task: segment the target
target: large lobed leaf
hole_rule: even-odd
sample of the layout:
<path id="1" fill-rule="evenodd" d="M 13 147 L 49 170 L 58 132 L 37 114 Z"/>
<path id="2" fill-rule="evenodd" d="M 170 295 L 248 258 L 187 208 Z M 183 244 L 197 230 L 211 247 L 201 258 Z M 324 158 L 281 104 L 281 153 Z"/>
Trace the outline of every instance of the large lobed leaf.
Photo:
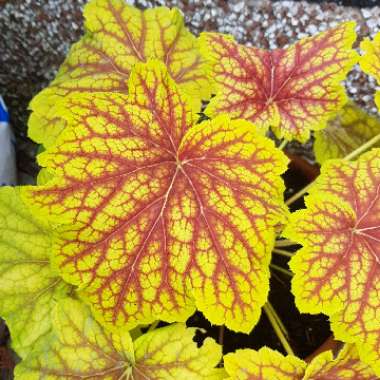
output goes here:
<path id="1" fill-rule="evenodd" d="M 311 130 L 318 130 L 324 128 L 327 122 L 343 105 L 347 100 L 344 89 L 340 83 L 357 60 L 357 53 L 351 48 L 355 38 L 355 22 L 345 22 L 335 28 L 298 42 L 286 49 L 279 49 L 271 51 L 240 45 L 234 41 L 232 37 L 217 33 L 202 33 L 201 38 L 201 48 L 205 57 L 209 62 L 209 74 L 213 81 L 215 96 L 206 108 L 206 114 L 213 116 L 224 111 L 237 118 L 242 118 L 252 121 L 265 132 L 270 126 L 278 138 L 295 139 L 304 141 L 308 139 Z"/>
<path id="2" fill-rule="evenodd" d="M 1 291 L 0 302 L 0 316 L 5 319 L 11 333 L 12 346 L 21 357 L 25 356 L 39 337 L 47 333 L 51 329 L 50 314 L 57 299 L 65 295 L 71 287 L 65 284 L 50 267 L 51 240 L 50 227 L 42 220 L 38 220 L 32 216 L 23 203 L 16 188 L 2 187 L 0 191 L 0 287 Z"/>
<path id="3" fill-rule="evenodd" d="M 380 150 L 375 149 L 364 155 L 356 162 L 349 162 L 342 160 L 331 160 L 322 165 L 322 173 L 306 199 L 306 209 L 295 212 L 291 217 L 289 225 L 285 231 L 284 235 L 302 244 L 303 248 L 291 259 L 290 266 L 293 271 L 292 290 L 295 295 L 298 308 L 303 312 L 317 313 L 322 312 L 330 316 L 333 330 L 337 339 L 357 344 L 362 360 L 372 365 L 378 375 L 380 372 L 380 267 Z"/>
<path id="4" fill-rule="evenodd" d="M 330 120 L 326 128 L 315 133 L 315 137 L 314 150 L 317 161 L 321 164 L 328 159 L 341 158 L 346 156 L 375 136 L 380 133 L 380 119 L 365 112 L 352 102 L 348 102 L 338 113 L 334 118 Z"/>
<path id="5" fill-rule="evenodd" d="M 360 45 L 361 49 L 364 51 L 364 55 L 361 56 L 360 61 L 360 65 L 363 71 L 373 76 L 376 80 L 379 85 L 380 83 L 380 33 L 377 33 L 372 41 L 368 39 L 363 40 Z M 375 97 L 376 106 L 380 109 L 380 94 L 378 90 Z"/>
<path id="6" fill-rule="evenodd" d="M 125 0 L 92 0 L 84 7 L 84 16 L 86 33 L 72 48 L 51 85 L 35 97 L 30 106 L 33 112 L 29 121 L 29 133 L 32 139 L 47 146 L 52 144 L 65 125 L 65 121 L 56 117 L 55 107 L 62 97 L 72 93 L 85 92 L 101 92 L 128 93 L 127 82 L 132 67 L 139 62 L 145 62 L 150 58 L 156 58 L 165 63 L 171 76 L 191 98 L 200 110 L 200 100 L 210 98 L 210 87 L 206 73 L 204 60 L 198 50 L 198 40 L 185 28 L 183 17 L 178 9 L 159 7 L 142 11 L 127 4 Z"/>
<path id="7" fill-rule="evenodd" d="M 132 341 L 130 334 L 125 330 L 120 330 L 116 333 L 111 333 L 103 329 L 93 318 L 88 308 L 80 302 L 67 298 L 58 303 L 52 316 L 53 322 L 53 331 L 46 337 L 40 340 L 30 355 L 15 368 L 15 376 L 17 380 L 59 380 L 90 379 L 119 380 L 124 379 L 147 380 L 175 380 L 179 379 L 198 380 L 208 379 L 217 380 L 224 378 L 224 370 L 215 368 L 222 356 L 221 347 L 214 342 L 211 338 L 207 338 L 199 349 L 193 339 L 195 329 L 187 327 L 183 324 L 175 324 L 149 332 Z"/>
<path id="8" fill-rule="evenodd" d="M 286 168 L 287 160 L 284 154 L 275 148 L 273 142 L 257 133 L 253 125 L 242 120 L 230 121 L 226 115 L 196 125 L 197 116 L 190 107 L 187 98 L 170 77 L 164 66 L 157 61 L 136 65 L 129 82 L 130 95 L 88 93 L 68 98 L 60 113 L 69 126 L 57 141 L 57 145 L 40 155 L 40 163 L 56 177 L 45 186 L 28 188 L 25 192 L 28 203 L 33 205 L 37 212 L 63 224 L 57 231 L 55 243 L 55 262 L 66 281 L 80 286 L 84 298 L 91 303 L 98 319 L 111 326 L 133 326 L 159 319 L 170 322 L 187 320 L 197 306 L 212 323 L 225 325 L 235 330 L 249 332 L 256 323 L 268 294 L 269 263 L 275 235 L 275 226 L 282 221 L 286 212 L 283 200 L 284 185 L 280 176 Z"/>
<path id="9" fill-rule="evenodd" d="M 345 345 L 335 359 L 331 351 L 321 353 L 308 364 L 292 355 L 284 356 L 277 352 L 266 347 L 262 348 L 258 351 L 247 349 L 237 351 L 224 357 L 225 368 L 229 376 L 229 380 L 376 380 L 377 377 L 369 366 L 360 361 L 357 351 L 354 345 Z"/>

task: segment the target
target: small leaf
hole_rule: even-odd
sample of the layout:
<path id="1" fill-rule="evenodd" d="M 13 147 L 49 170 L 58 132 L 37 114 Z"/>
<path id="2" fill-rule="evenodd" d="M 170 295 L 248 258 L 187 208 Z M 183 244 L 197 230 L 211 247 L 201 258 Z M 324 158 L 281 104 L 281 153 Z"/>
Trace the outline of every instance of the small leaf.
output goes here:
<path id="1" fill-rule="evenodd" d="M 329 159 L 344 157 L 362 145 L 373 137 L 380 133 L 380 120 L 376 117 L 366 113 L 353 103 L 349 101 L 328 124 L 326 128 L 315 133 L 314 151 L 318 162 L 321 163 Z"/>
<path id="2" fill-rule="evenodd" d="M 210 87 L 205 68 L 205 63 L 199 52 L 197 39 L 185 28 L 183 17 L 178 9 L 161 7 L 142 11 L 129 5 L 123 0 L 92 0 L 84 7 L 84 13 L 86 34 L 73 46 L 53 82 L 33 99 L 30 106 L 33 112 L 29 121 L 29 134 L 32 139 L 47 146 L 51 145 L 64 128 L 65 122 L 55 116 L 54 108 L 63 96 L 75 92 L 110 92 L 126 94 L 128 77 L 133 66 L 139 62 L 145 62 L 150 58 L 156 58 L 165 63 L 171 76 L 191 98 L 196 108 L 200 111 L 200 100 L 210 98 Z"/>
<path id="3" fill-rule="evenodd" d="M 360 47 L 364 52 L 365 54 L 361 56 L 360 61 L 360 65 L 363 71 L 368 74 L 373 76 L 376 80 L 379 85 L 380 83 L 380 32 L 375 35 L 373 40 L 366 39 L 361 42 Z M 380 95 L 379 91 L 376 92 L 375 101 L 379 110 L 380 108 Z"/>
<path id="4" fill-rule="evenodd" d="M 36 379 L 53 380 L 96 379 L 118 380 L 123 379 L 160 379 L 171 380 L 184 379 L 195 380 L 212 379 L 217 380 L 223 378 L 224 374 L 222 370 L 214 368 L 221 358 L 221 348 L 211 339 L 207 339 L 199 349 L 193 339 L 195 329 L 189 328 L 182 324 L 176 324 L 152 331 L 140 337 L 133 343 L 127 330 L 122 330 L 112 333 L 105 330 L 93 319 L 88 308 L 80 302 L 68 298 L 59 302 L 53 314 L 54 331 L 48 336 L 41 339 L 32 353 L 15 368 L 16 380 L 32 380 Z"/>
<path id="5" fill-rule="evenodd" d="M 286 168 L 287 160 L 284 154 L 275 148 L 273 142 L 255 132 L 254 126 L 243 120 L 230 121 L 226 115 L 195 125 L 198 118 L 187 102 L 187 98 L 170 77 L 164 66 L 157 61 L 136 65 L 130 79 L 130 96 L 115 94 L 85 94 L 69 98 L 62 115 L 70 125 L 61 136 L 55 146 L 40 155 L 40 163 L 56 177 L 45 186 L 27 188 L 24 195 L 40 214 L 67 224 L 58 229 L 55 245 L 56 263 L 67 281 L 81 286 L 86 300 L 91 303 L 98 318 L 110 325 L 133 327 L 159 319 L 167 321 L 185 321 L 194 311 L 195 305 L 214 324 L 224 324 L 235 330 L 249 332 L 259 319 L 261 308 L 266 301 L 269 284 L 269 262 L 275 236 L 275 226 L 284 220 L 287 211 L 283 202 L 283 183 L 280 175 Z"/>
<path id="6" fill-rule="evenodd" d="M 229 380 L 377 380 L 378 378 L 367 364 L 360 361 L 357 351 L 354 345 L 345 345 L 335 359 L 331 351 L 323 352 L 316 357 L 308 364 L 294 356 L 289 355 L 285 356 L 271 349 L 264 347 L 257 351 L 249 349 L 239 350 L 232 354 L 228 354 L 224 357 L 225 369 L 230 377 Z"/>
<path id="7" fill-rule="evenodd" d="M 347 345 L 342 348 L 337 357 L 334 360 L 333 352 L 329 351 L 321 353 L 308 364 L 303 380 L 378 380 L 378 378 L 370 367 L 366 364 L 360 361 L 355 345 Z"/>
<path id="8" fill-rule="evenodd" d="M 224 363 L 226 371 L 230 377 L 229 380 L 302 380 L 306 364 L 301 360 L 294 356 L 284 356 L 278 352 L 263 346 L 259 351 L 248 349 L 237 350 L 235 353 L 231 353 L 224 356 Z"/>
<path id="9" fill-rule="evenodd" d="M 51 327 L 50 314 L 56 300 L 66 294 L 70 287 L 64 283 L 51 269 L 49 259 L 51 248 L 51 244 L 49 228 L 42 220 L 36 220 L 29 212 L 20 197 L 17 189 L 8 187 L 0 187 L 0 287 L 1 291 L 0 304 L 0 316 L 4 318 L 11 332 L 12 346 L 20 356 L 25 356 L 30 350 L 35 340 L 49 331 Z"/>
<path id="10" fill-rule="evenodd" d="M 291 260 L 289 265 L 294 273 L 292 288 L 298 308 L 303 312 L 314 313 L 322 312 L 330 316 L 333 331 L 337 339 L 352 343 L 357 343 L 362 360 L 372 365 L 379 375 L 380 371 L 380 272 L 379 268 L 380 256 L 380 150 L 376 149 L 361 156 L 357 162 L 349 162 L 342 160 L 327 161 L 322 167 L 322 173 L 306 199 L 307 209 L 295 212 L 290 219 L 290 223 L 283 235 L 304 245 Z"/>
<path id="11" fill-rule="evenodd" d="M 356 38 L 354 22 L 345 22 L 335 28 L 319 34 L 313 37 L 304 39 L 286 49 L 278 49 L 271 51 L 240 45 L 234 41 L 232 37 L 216 33 L 202 33 L 201 38 L 201 47 L 204 56 L 209 60 L 210 76 L 214 81 L 214 89 L 216 96 L 212 98 L 205 113 L 212 117 L 221 112 L 227 112 L 235 118 L 242 118 L 252 121 L 265 132 L 270 126 L 278 138 L 293 139 L 306 142 L 311 130 L 318 130 L 324 128 L 329 118 L 340 109 L 347 100 L 345 92 L 340 83 L 357 60 L 357 54 L 351 47 Z"/>

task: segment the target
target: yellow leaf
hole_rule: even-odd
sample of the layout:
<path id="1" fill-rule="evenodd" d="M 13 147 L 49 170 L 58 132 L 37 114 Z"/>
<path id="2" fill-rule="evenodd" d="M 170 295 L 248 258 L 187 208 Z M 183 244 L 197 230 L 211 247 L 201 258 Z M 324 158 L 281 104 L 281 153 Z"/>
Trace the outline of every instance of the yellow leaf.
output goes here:
<path id="1" fill-rule="evenodd" d="M 289 355 L 285 356 L 271 349 L 264 347 L 257 351 L 250 349 L 238 350 L 234 353 L 225 355 L 224 360 L 226 371 L 230 377 L 229 380 L 377 380 L 378 378 L 367 364 L 360 361 L 357 351 L 354 345 L 345 345 L 341 350 L 335 359 L 332 351 L 327 351 L 320 354 L 316 357 L 308 364 L 294 356 Z"/>
<path id="2" fill-rule="evenodd" d="M 205 63 L 199 52 L 197 39 L 185 28 L 183 17 L 178 9 L 159 7 L 142 11 L 129 5 L 123 0 L 92 0 L 85 6 L 84 13 L 86 33 L 71 49 L 53 82 L 33 99 L 30 105 L 32 112 L 29 122 L 29 135 L 35 141 L 49 147 L 65 127 L 65 121 L 56 117 L 55 108 L 62 98 L 70 94 L 84 92 L 110 92 L 124 94 L 128 92 L 128 78 L 132 68 L 137 62 L 144 62 L 153 57 L 165 63 L 171 76 L 189 96 L 196 110 L 200 111 L 201 100 L 210 98 L 210 86 L 205 70 Z"/>
<path id="3" fill-rule="evenodd" d="M 336 359 L 331 351 L 321 353 L 308 364 L 303 380 L 327 380 L 331 379 L 342 380 L 377 380 L 378 378 L 370 367 L 366 364 L 360 361 L 357 350 L 354 345 L 346 344 L 340 351 Z"/>
<path id="4" fill-rule="evenodd" d="M 366 39 L 361 42 L 360 47 L 364 52 L 365 54 L 361 56 L 360 63 L 361 68 L 364 72 L 373 76 L 376 80 L 379 85 L 380 83 L 380 33 L 377 33 L 372 41 Z M 379 91 L 376 92 L 375 101 L 378 109 L 380 109 L 380 95 Z"/>
<path id="5" fill-rule="evenodd" d="M 133 342 L 129 333 L 125 330 L 111 333 L 101 327 L 92 317 L 90 311 L 86 306 L 75 300 L 68 298 L 58 303 L 53 315 L 54 330 L 48 335 L 40 340 L 31 354 L 15 367 L 15 376 L 17 380 L 59 380 L 90 379 L 119 380 L 123 379 L 176 380 L 180 379 L 195 380 L 211 379 L 220 380 L 225 376 L 223 370 L 214 368 L 221 358 L 221 348 L 212 340 L 208 338 L 199 349 L 193 340 L 195 329 L 189 328 L 182 324 L 174 324 L 170 326 L 154 330 L 141 336 Z"/>
<path id="6" fill-rule="evenodd" d="M 304 246 L 292 258 L 289 265 L 294 273 L 292 288 L 298 308 L 303 312 L 314 313 L 322 312 L 330 316 L 332 329 L 336 338 L 349 343 L 356 343 L 362 360 L 372 366 L 376 372 L 380 375 L 380 301 L 379 297 L 380 283 L 379 259 L 380 255 L 380 149 L 374 149 L 359 158 L 355 163 L 342 160 L 331 160 L 322 165 L 322 173 L 310 191 L 310 195 L 306 199 L 306 208 L 291 215 L 289 224 L 283 235 Z"/>
<path id="7" fill-rule="evenodd" d="M 270 140 L 256 133 L 253 125 L 243 120 L 230 121 L 226 114 L 196 125 L 198 119 L 182 90 L 172 80 L 162 63 L 151 61 L 147 64 L 137 64 L 130 77 L 129 96 L 114 93 L 84 94 L 68 97 L 60 115 L 69 124 L 54 147 L 39 155 L 39 162 L 55 177 L 44 186 L 26 188 L 25 197 L 39 214 L 64 225 L 55 230 L 55 262 L 66 281 L 80 286 L 84 297 L 92 306 L 98 318 L 112 328 L 125 325 L 129 328 L 158 319 L 184 322 L 198 307 L 213 324 L 226 324 L 231 329 L 249 332 L 259 319 L 262 305 L 266 302 L 269 285 L 269 262 L 275 236 L 275 227 L 284 220 L 287 211 L 283 201 L 284 184 L 280 176 L 286 168 L 288 158 Z"/>
<path id="8" fill-rule="evenodd" d="M 9 187 L 0 187 L 0 287 L 1 291 L 0 304 L 0 316 L 5 319 L 11 334 L 12 346 L 19 356 L 24 357 L 31 350 L 34 343 L 39 337 L 48 333 L 51 328 L 50 313 L 57 299 L 67 294 L 71 287 L 63 282 L 50 266 L 51 240 L 51 230 L 45 221 L 36 219 L 30 212 L 20 198 L 18 189 Z"/>
<path id="9" fill-rule="evenodd" d="M 263 347 L 258 351 L 247 349 L 238 350 L 234 353 L 228 354 L 224 356 L 224 363 L 226 371 L 230 376 L 230 380 L 302 380 L 306 364 L 301 360 L 293 356 L 284 356 L 276 351 Z"/>

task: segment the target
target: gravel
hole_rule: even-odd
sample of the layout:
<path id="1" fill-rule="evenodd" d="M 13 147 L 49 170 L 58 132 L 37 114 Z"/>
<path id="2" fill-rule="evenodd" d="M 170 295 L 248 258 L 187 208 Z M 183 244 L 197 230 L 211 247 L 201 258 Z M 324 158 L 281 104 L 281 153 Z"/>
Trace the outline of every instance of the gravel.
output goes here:
<path id="1" fill-rule="evenodd" d="M 82 8 L 86 1 L 82 0 L 71 1 L 63 0 L 0 0 L 0 32 L 2 36 L 0 40 L 0 93 L 4 95 L 11 113 L 11 118 L 18 140 L 18 159 L 21 178 L 21 182 L 30 182 L 37 168 L 34 162 L 35 147 L 26 137 L 26 126 L 28 115 L 27 106 L 32 97 L 51 81 L 73 42 L 79 39 L 83 32 Z M 369 8 L 357 8 L 344 6 L 333 3 L 314 3 L 287 1 L 275 2 L 255 0 L 131 0 L 129 3 L 142 8 L 163 5 L 180 8 L 184 13 L 187 24 L 193 33 L 197 34 L 203 30 L 212 30 L 232 34 L 239 42 L 271 49 L 286 46 L 301 38 L 332 27 L 342 20 L 357 20 L 359 37 L 373 36 L 380 28 L 380 5 Z M 373 97 L 376 86 L 374 81 L 366 76 L 356 67 L 349 76 L 347 83 L 347 90 L 354 100 L 370 112 L 376 112 Z M 376 1 L 366 1 L 365 4 L 371 5 Z"/>

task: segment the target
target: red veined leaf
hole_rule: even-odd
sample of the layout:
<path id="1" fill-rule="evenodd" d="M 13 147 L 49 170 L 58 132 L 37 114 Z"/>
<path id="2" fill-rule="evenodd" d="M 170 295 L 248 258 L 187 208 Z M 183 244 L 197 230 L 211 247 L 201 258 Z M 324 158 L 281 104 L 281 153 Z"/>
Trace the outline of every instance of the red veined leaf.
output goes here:
<path id="1" fill-rule="evenodd" d="M 234 41 L 232 37 L 216 33 L 202 33 L 201 38 L 201 48 L 205 57 L 209 62 L 210 77 L 214 80 L 215 97 L 211 100 L 205 111 L 210 117 L 222 112 L 227 112 L 234 117 L 250 120 L 265 131 L 271 126 L 277 137 L 304 141 L 308 139 L 310 131 L 322 129 L 335 112 L 339 110 L 346 101 L 345 91 L 340 83 L 357 60 L 357 55 L 351 47 L 356 38 L 354 22 L 346 22 L 335 28 L 298 42 L 286 49 L 279 49 L 271 51 L 240 45 Z"/>
<path id="2" fill-rule="evenodd" d="M 225 369 L 229 376 L 228 380 L 376 380 L 377 378 L 371 368 L 366 364 L 360 361 L 357 351 L 354 345 L 345 345 L 335 359 L 331 351 L 323 352 L 316 357 L 308 364 L 296 357 L 291 355 L 285 356 L 274 350 L 264 347 L 257 351 L 249 349 L 238 350 L 234 353 L 225 355 L 224 359 Z"/>
<path id="3" fill-rule="evenodd" d="M 290 266 L 294 273 L 292 288 L 298 308 L 303 312 L 317 313 L 322 312 L 330 316 L 333 331 L 337 339 L 357 344 L 362 360 L 372 365 L 378 375 L 380 368 L 380 266 L 380 150 L 376 149 L 360 157 L 357 162 L 349 162 L 342 160 L 331 160 L 322 165 L 322 173 L 306 200 L 307 209 L 298 211 L 291 216 L 289 225 L 283 234 L 305 246 L 290 260 Z"/>
<path id="4" fill-rule="evenodd" d="M 110 91 L 120 93 L 127 93 L 127 80 L 132 67 L 138 62 L 145 62 L 150 58 L 160 59 L 165 63 L 171 76 L 191 97 L 196 108 L 200 109 L 200 100 L 210 98 L 210 86 L 206 74 L 204 61 L 199 52 L 197 39 L 185 28 L 183 17 L 178 9 L 159 7 L 142 11 L 127 4 L 125 0 L 92 0 L 84 7 L 84 14 L 86 34 L 72 47 L 52 84 L 35 97 L 30 106 L 33 112 L 29 122 L 29 133 L 32 139 L 45 145 L 51 145 L 64 127 L 64 121 L 56 117 L 54 109 L 56 104 L 62 97 L 74 92 L 97 92 Z"/>
<path id="5" fill-rule="evenodd" d="M 378 378 L 370 367 L 360 360 L 355 345 L 346 344 L 340 351 L 336 359 L 331 351 L 321 353 L 308 364 L 303 380 L 373 380 L 377 380 Z"/>
<path id="6" fill-rule="evenodd" d="M 278 352 L 267 347 L 263 347 L 258 351 L 247 349 L 238 350 L 234 353 L 231 353 L 224 356 L 224 363 L 226 371 L 229 376 L 228 380 L 302 380 L 306 365 L 303 361 L 294 356 L 289 355 L 285 357 Z"/>
<path id="7" fill-rule="evenodd" d="M 33 380 L 37 379 L 54 380 L 174 380 L 182 379 L 197 380 L 221 380 L 226 377 L 222 368 L 215 368 L 222 355 L 221 347 L 210 338 L 206 338 L 199 348 L 193 339 L 197 329 L 187 327 L 183 324 L 174 324 L 148 332 L 133 340 L 129 332 L 124 329 L 111 332 L 101 326 L 94 320 L 88 307 L 82 303 L 70 298 L 66 298 L 59 301 L 52 312 L 52 331 L 37 341 L 32 352 L 15 367 L 15 378 L 19 380 Z"/>
<path id="8" fill-rule="evenodd" d="M 54 147 L 40 155 L 40 163 L 55 177 L 44 186 L 27 188 L 24 195 L 37 212 L 65 224 L 58 229 L 55 246 L 56 264 L 67 281 L 79 285 L 86 300 L 91 303 L 98 318 L 111 326 L 126 324 L 130 327 L 158 319 L 169 321 L 183 321 L 198 307 L 213 324 L 225 324 L 234 330 L 250 331 L 257 321 L 268 294 L 269 261 L 275 235 L 274 227 L 283 221 L 286 212 L 282 195 L 284 188 L 280 175 L 286 168 L 287 160 L 284 154 L 275 148 L 273 142 L 255 132 L 254 125 L 242 120 L 230 121 L 226 114 L 196 125 L 197 116 L 190 107 L 186 97 L 171 78 L 163 65 L 156 60 L 146 64 L 136 64 L 129 82 L 130 97 L 118 94 L 84 94 L 67 98 L 60 115 L 70 125 L 62 134 Z"/>

